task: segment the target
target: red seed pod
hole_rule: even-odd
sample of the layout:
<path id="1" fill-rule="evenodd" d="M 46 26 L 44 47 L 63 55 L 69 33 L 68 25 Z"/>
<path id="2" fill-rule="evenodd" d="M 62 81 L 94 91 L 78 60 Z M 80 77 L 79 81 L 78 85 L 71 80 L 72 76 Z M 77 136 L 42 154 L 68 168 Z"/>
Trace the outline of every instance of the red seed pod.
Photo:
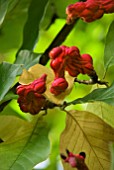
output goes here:
<path id="1" fill-rule="evenodd" d="M 85 3 L 81 2 L 77 2 L 77 3 L 69 5 L 66 9 L 66 14 L 68 15 L 67 19 L 67 23 L 70 24 L 77 18 L 78 18 L 80 13 L 82 13 L 85 8 Z"/>
<path id="2" fill-rule="evenodd" d="M 35 91 L 40 94 L 44 93 L 46 89 L 46 82 L 45 84 L 47 75 L 45 74 L 43 74 L 43 75 L 32 83 L 32 84 L 34 87 L 33 86 L 34 90 Z"/>
<path id="3" fill-rule="evenodd" d="M 61 47 L 56 47 L 54 48 L 50 51 L 49 56 L 51 59 L 56 59 L 54 58 L 58 57 L 58 54 L 59 56 L 62 52 L 62 51 Z"/>
<path id="4" fill-rule="evenodd" d="M 69 5 L 66 9 L 67 19 L 67 23 L 70 24 L 77 18 L 81 18 L 85 21 L 87 22 L 91 22 L 98 19 L 102 17 L 104 13 L 113 13 L 114 11 L 114 0 L 88 0 L 84 2 L 77 2 L 74 4 Z"/>
<path id="5" fill-rule="evenodd" d="M 44 105 L 46 100 L 46 98 L 41 94 L 44 93 L 46 89 L 46 84 L 45 86 L 46 80 L 46 76 L 48 75 L 44 74 L 44 75 L 31 83 L 32 84 L 26 85 L 22 85 L 18 86 L 16 90 L 17 90 L 17 94 L 19 95 L 18 101 L 20 108 L 23 112 L 28 112 L 34 115 L 38 113 Z"/>
<path id="6" fill-rule="evenodd" d="M 72 166 L 70 167 L 77 168 L 79 170 L 89 170 L 86 164 L 85 163 L 85 159 L 86 155 L 85 152 L 81 152 L 78 154 L 74 154 L 70 152 L 67 150 L 66 151 L 68 156 L 66 157 L 65 155 L 61 154 L 61 158 L 67 163 L 68 163 Z"/>
<path id="7" fill-rule="evenodd" d="M 63 81 L 64 79 L 64 83 L 62 82 L 64 85 L 65 81 L 65 71 L 68 71 L 69 75 L 73 77 L 77 77 L 80 73 L 85 74 L 91 75 L 91 71 L 92 73 L 94 69 L 93 67 L 93 63 L 92 58 L 89 54 L 84 54 L 81 56 L 78 48 L 74 46 L 70 47 L 64 46 L 60 46 L 60 48 L 56 47 L 56 49 L 62 49 L 61 53 L 59 53 L 59 55 L 54 58 L 51 59 L 51 67 L 53 70 L 55 74 L 55 79 L 53 83 L 52 82 L 51 90 L 50 90 L 52 94 L 58 95 L 64 91 L 67 87 L 67 83 L 63 86 L 66 86 L 62 88 L 62 85 L 59 84 L 62 84 L 58 81 L 62 80 Z M 55 48 L 54 49 L 55 51 Z M 52 50 L 53 52 L 53 49 Z"/>
<path id="8" fill-rule="evenodd" d="M 38 113 L 39 113 L 39 112 L 44 105 L 46 100 L 44 96 L 40 94 L 35 93 L 37 94 L 33 93 L 35 92 L 29 92 L 27 96 L 25 98 L 19 97 L 18 101 L 20 108 L 23 112 L 28 112 L 34 115 Z"/>
<path id="9" fill-rule="evenodd" d="M 101 6 L 104 10 L 105 13 L 113 13 L 114 11 L 114 0 L 99 0 L 100 2 L 99 3 L 103 5 Z"/>
<path id="10" fill-rule="evenodd" d="M 63 92 L 65 91 L 68 86 L 68 85 L 67 81 L 63 78 L 58 78 L 54 80 L 50 89 L 50 92 L 54 94 L 54 95 L 58 95 Z"/>

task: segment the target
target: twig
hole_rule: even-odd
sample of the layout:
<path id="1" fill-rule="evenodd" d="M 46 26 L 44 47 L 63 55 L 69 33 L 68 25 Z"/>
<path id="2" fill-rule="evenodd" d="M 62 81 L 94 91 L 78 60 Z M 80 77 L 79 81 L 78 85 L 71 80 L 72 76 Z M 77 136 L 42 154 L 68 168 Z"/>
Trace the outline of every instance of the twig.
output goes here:
<path id="1" fill-rule="evenodd" d="M 74 82 L 83 83 L 81 84 L 91 85 L 95 84 L 104 85 L 107 87 L 108 87 L 108 82 L 99 80 L 94 81 L 93 79 L 87 80 L 80 80 L 76 78 L 75 78 Z"/>

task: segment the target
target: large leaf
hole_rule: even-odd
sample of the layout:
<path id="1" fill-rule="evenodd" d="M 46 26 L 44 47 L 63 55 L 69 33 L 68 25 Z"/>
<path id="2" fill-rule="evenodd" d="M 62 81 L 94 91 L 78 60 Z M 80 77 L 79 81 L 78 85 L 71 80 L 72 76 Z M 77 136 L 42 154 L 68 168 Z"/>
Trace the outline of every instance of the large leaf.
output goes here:
<path id="1" fill-rule="evenodd" d="M 35 1 L 37 0 L 32 0 L 28 11 L 28 18 L 24 28 L 23 38 L 23 42 L 21 48 L 22 49 L 34 50 L 32 49 L 34 48 L 37 38 L 38 38 L 39 30 L 39 25 L 43 15 L 45 7 L 48 1 L 49 0 L 41 0 Z"/>
<path id="2" fill-rule="evenodd" d="M 111 146 L 111 153 L 112 159 L 111 170 L 113 170 L 114 168 L 114 143 L 112 143 Z"/>
<path id="3" fill-rule="evenodd" d="M 5 141 L 0 144 L 0 168 L 3 170 L 30 170 L 38 163 L 44 160 L 48 157 L 50 150 L 50 145 L 48 137 L 49 129 L 47 122 L 41 117 L 35 116 L 33 120 L 31 122 L 27 122 L 22 120 L 15 117 L 7 116 L 0 116 L 0 137 L 3 141 Z"/>
<path id="4" fill-rule="evenodd" d="M 105 46 L 104 57 L 104 61 L 105 69 L 107 70 L 110 66 L 114 65 L 114 21 L 113 21 L 110 26 L 109 30 L 107 34 Z"/>
<path id="5" fill-rule="evenodd" d="M 114 129 L 112 128 L 99 118 L 96 116 L 88 112 L 72 111 L 70 111 L 67 115 L 66 127 L 64 131 L 61 136 L 60 147 L 60 151 L 61 153 L 65 153 L 65 150 L 66 148 L 70 150 L 71 152 L 76 153 L 82 152 L 82 151 L 86 153 L 86 163 L 90 170 L 97 170 L 95 169 L 104 170 L 109 170 L 110 168 L 110 154 L 109 143 L 110 141 L 114 141 Z M 65 163 L 64 164 L 64 169 L 67 170 L 72 170 L 72 169 L 69 164 Z"/>
<path id="6" fill-rule="evenodd" d="M 24 85 L 29 84 L 35 80 L 36 79 L 40 77 L 44 74 L 47 74 L 46 86 L 46 90 L 44 94 L 48 100 L 49 100 L 54 103 L 59 104 L 61 104 L 66 96 L 70 93 L 73 87 L 74 82 L 74 78 L 70 76 L 66 72 L 66 79 L 68 83 L 68 88 L 65 90 L 66 91 L 57 96 L 53 95 L 50 91 L 50 89 L 51 85 L 54 80 L 54 74 L 52 69 L 42 65 L 38 64 L 35 65 L 31 67 L 30 67 L 28 71 L 26 70 L 25 69 L 19 79 L 19 83 Z"/>
<path id="7" fill-rule="evenodd" d="M 112 127 L 114 128 L 114 106 L 109 105 L 103 102 L 96 102 L 92 103 L 89 103 L 86 108 L 86 111 L 88 111 L 92 113 L 93 113 L 98 116 L 104 121 Z"/>
<path id="8" fill-rule="evenodd" d="M 48 29 L 53 22 L 54 15 L 56 15 L 56 13 L 54 3 L 53 5 L 51 1 L 48 1 L 48 2 L 45 8 L 44 14 L 40 23 L 40 29 L 43 30 L 41 29 L 45 30 Z"/>
<path id="9" fill-rule="evenodd" d="M 4 20 L 5 16 L 7 12 L 8 5 L 9 1 L 7 0 L 0 0 L 0 27 L 1 25 Z"/>
<path id="10" fill-rule="evenodd" d="M 38 63 L 39 63 L 40 55 L 41 54 L 34 53 L 28 50 L 21 50 L 18 55 L 17 60 L 16 58 L 15 64 L 24 64 L 24 68 L 29 69 L 29 67 L 30 67 Z"/>
<path id="11" fill-rule="evenodd" d="M 70 103 L 71 104 L 80 104 L 89 102 L 100 101 L 104 102 L 113 106 L 114 106 L 114 82 L 110 87 L 106 88 L 101 88 L 93 90 L 91 93 L 82 98 L 77 99 Z"/>
<path id="12" fill-rule="evenodd" d="M 21 68 L 22 66 L 19 64 L 12 64 L 4 62 L 0 64 L 0 80 L 1 78 L 0 83 L 0 101 L 1 101 L 10 88 L 14 81 L 16 76 L 17 76 L 18 72 Z"/>
<path id="13" fill-rule="evenodd" d="M 8 0 L 9 2 L 7 14 L 2 25 L 0 32 L 0 62 L 3 61 L 14 62 L 15 58 L 15 55 L 19 48 L 22 42 L 23 36 L 22 38 L 23 28 L 27 18 L 28 10 L 28 6 L 30 5 L 30 1 L 32 0 L 22 0 L 24 1 L 16 0 Z M 5 3 L 6 0 L 4 0 Z"/>

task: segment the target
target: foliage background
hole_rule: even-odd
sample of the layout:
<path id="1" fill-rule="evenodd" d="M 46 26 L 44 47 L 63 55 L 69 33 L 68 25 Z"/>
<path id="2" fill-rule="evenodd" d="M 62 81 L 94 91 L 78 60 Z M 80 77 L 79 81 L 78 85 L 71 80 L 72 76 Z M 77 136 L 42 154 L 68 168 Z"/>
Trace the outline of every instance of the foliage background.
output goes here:
<path id="1" fill-rule="evenodd" d="M 12 63 L 20 64 L 23 60 L 22 58 L 17 61 L 15 56 L 19 56 L 19 48 L 23 58 L 27 58 L 26 57 L 28 53 L 28 65 L 25 61 L 25 67 L 30 67 L 30 57 L 35 59 L 32 64 L 33 65 L 38 62 L 41 53 L 45 51 L 64 25 L 66 21 L 65 9 L 67 5 L 76 2 L 73 0 L 66 0 L 68 1 L 60 0 L 49 0 L 38 1 L 32 0 L 0 0 L 0 64 L 4 61 Z M 42 118 L 38 115 L 33 118 L 31 115 L 22 113 L 20 110 L 16 101 L 17 96 L 9 93 L 8 97 L 15 100 L 11 101 L 0 114 L 0 138 L 7 142 L 0 143 L 0 163 L 2 170 L 9 170 L 7 169 L 17 170 L 21 168 L 22 170 L 26 169 L 27 170 L 31 169 L 38 163 L 48 158 L 50 159 L 50 163 L 46 169 L 47 170 L 49 169 L 56 170 L 59 159 L 59 149 L 60 135 L 65 127 L 66 114 L 58 109 L 54 110 L 49 110 L 49 114 Z M 82 54 L 84 53 L 88 53 L 92 55 L 95 69 L 101 80 L 104 75 L 105 71 L 104 64 L 104 52 L 106 37 L 110 24 L 113 20 L 114 14 L 103 15 L 102 19 L 96 21 L 91 23 L 85 23 L 81 20 L 78 21 L 73 29 L 66 39 L 63 43 L 64 45 L 71 46 L 75 45 L 78 46 Z M 96 86 L 88 86 L 76 83 L 72 92 L 66 99 L 68 102 L 86 95 L 96 88 Z M 97 104 L 93 108 L 93 104 L 83 105 L 77 105 L 69 106 L 67 110 L 73 109 L 84 110 L 84 109 L 88 110 L 102 118 L 100 110 L 101 104 L 100 104 L 99 108 Z M 113 120 L 111 123 L 112 115 L 113 114 L 108 115 L 110 109 L 112 114 L 113 107 L 113 106 L 106 105 L 103 113 L 107 112 L 108 117 L 104 116 L 104 121 L 113 126 L 114 127 Z M 113 80 L 114 69 L 112 65 L 106 72 L 105 80 L 112 84 Z M 18 80 L 18 75 L 14 80 L 11 85 L 12 87 Z M 7 73 L 3 74 L 1 68 L 0 75 L 8 77 Z M 57 16 L 56 17 L 53 23 L 52 20 L 53 16 Z M 31 49 L 35 53 L 31 57 Z M 32 2 L 31 11 L 29 11 L 29 7 Z M 0 104 L 4 101 L 9 99 L 7 98 L 2 100 Z M 81 75 L 80 78 L 88 78 Z M 98 107 L 98 111 L 96 114 L 96 107 Z M 39 128 L 41 130 L 39 136 Z M 9 83 L 6 85 L 9 87 Z M 49 62 L 47 65 L 49 66 Z"/>

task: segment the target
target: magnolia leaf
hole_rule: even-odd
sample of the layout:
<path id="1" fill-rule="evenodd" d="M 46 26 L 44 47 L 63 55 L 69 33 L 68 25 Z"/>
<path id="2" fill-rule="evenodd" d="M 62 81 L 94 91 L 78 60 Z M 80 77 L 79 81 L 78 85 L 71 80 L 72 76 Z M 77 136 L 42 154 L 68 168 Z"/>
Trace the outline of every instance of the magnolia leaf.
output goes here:
<path id="1" fill-rule="evenodd" d="M 23 38 L 23 42 L 21 48 L 22 49 L 34 50 L 33 49 L 36 43 L 38 37 L 39 31 L 39 25 L 43 15 L 45 7 L 48 1 L 49 0 L 42 0 L 44 1 L 40 0 L 36 1 L 37 0 L 32 0 L 28 11 L 28 18 L 24 28 Z"/>
<path id="2" fill-rule="evenodd" d="M 101 170 L 106 169 L 106 170 L 110 169 L 110 156 L 109 143 L 110 141 L 114 141 L 114 129 L 107 124 L 99 118 L 91 113 L 82 111 L 69 111 L 68 113 L 67 111 L 67 116 L 66 127 L 64 131 L 61 136 L 60 143 L 60 152 L 64 154 L 65 154 L 65 149 L 67 149 L 75 154 L 77 154 L 81 152 L 85 152 L 86 154 L 86 163 L 90 170 L 103 169 Z M 67 163 L 64 163 L 63 161 L 64 169 L 67 170 L 72 170 L 71 166 Z"/>
<path id="3" fill-rule="evenodd" d="M 114 143 L 112 143 L 111 146 L 111 160 L 112 158 L 111 170 L 114 170 Z"/>
<path id="4" fill-rule="evenodd" d="M 68 87 L 65 92 L 64 92 L 57 96 L 53 95 L 50 91 L 50 89 L 51 85 L 54 80 L 54 74 L 52 69 L 42 65 L 38 64 L 37 64 L 33 66 L 27 71 L 28 70 L 24 70 L 22 74 L 19 79 L 19 83 L 24 85 L 29 84 L 35 80 L 36 79 L 40 77 L 44 74 L 47 74 L 47 78 L 46 85 L 47 89 L 44 94 L 46 98 L 52 102 L 57 104 L 61 104 L 66 96 L 70 93 L 73 87 L 74 79 L 74 78 L 70 76 L 66 73 L 65 77 L 68 83 Z"/>
<path id="5" fill-rule="evenodd" d="M 28 69 L 32 66 L 38 63 L 40 58 L 40 54 L 34 53 L 28 50 L 21 50 L 18 54 L 17 58 L 16 59 L 15 64 L 24 64 L 24 68 Z"/>
<path id="6" fill-rule="evenodd" d="M 12 99 L 17 99 L 18 97 L 18 95 L 14 94 L 14 92 L 10 90 L 4 97 L 3 100 L 0 101 L 0 105 L 3 103 Z"/>
<path id="7" fill-rule="evenodd" d="M 3 22 L 7 12 L 9 1 L 7 0 L 3 1 L 5 0 L 0 0 L 0 27 Z"/>
<path id="8" fill-rule="evenodd" d="M 53 23 L 51 23 L 53 20 L 54 15 L 56 15 L 55 7 L 53 3 L 53 6 L 51 1 L 48 1 L 48 2 L 45 8 L 44 14 L 40 23 L 40 29 L 44 30 L 42 29 L 47 30 L 45 29 L 49 28 L 49 26 Z"/>
<path id="9" fill-rule="evenodd" d="M 111 105 L 114 106 L 114 82 L 110 87 L 106 88 L 101 88 L 93 90 L 91 93 L 82 98 L 77 99 L 70 103 L 71 104 L 80 104 L 90 102 L 101 101 Z"/>
<path id="10" fill-rule="evenodd" d="M 12 64 L 4 62 L 0 64 L 0 76 L 1 80 L 0 85 L 0 101 L 1 101 L 8 91 L 13 83 L 15 79 L 18 74 L 19 70 L 22 69 L 22 65 L 18 64 Z"/>
<path id="11" fill-rule="evenodd" d="M 107 34 L 105 46 L 104 57 L 104 64 L 106 71 L 110 66 L 114 65 L 114 37 L 113 39 L 114 31 L 114 20 L 111 24 Z"/>
<path id="12" fill-rule="evenodd" d="M 96 102 L 92 103 L 89 103 L 86 108 L 86 111 L 88 111 L 98 116 L 104 121 L 112 127 L 114 128 L 114 106 L 109 105 L 103 102 Z"/>
<path id="13" fill-rule="evenodd" d="M 50 145 L 48 137 L 49 129 L 49 128 L 46 121 L 42 118 L 37 116 L 35 116 L 31 122 L 28 122 L 13 116 L 0 116 L 0 137 L 3 141 L 0 145 L 0 166 L 1 170 L 6 170 L 4 169 L 11 170 L 30 170 L 38 163 L 44 160 L 48 157 L 50 150 Z"/>

